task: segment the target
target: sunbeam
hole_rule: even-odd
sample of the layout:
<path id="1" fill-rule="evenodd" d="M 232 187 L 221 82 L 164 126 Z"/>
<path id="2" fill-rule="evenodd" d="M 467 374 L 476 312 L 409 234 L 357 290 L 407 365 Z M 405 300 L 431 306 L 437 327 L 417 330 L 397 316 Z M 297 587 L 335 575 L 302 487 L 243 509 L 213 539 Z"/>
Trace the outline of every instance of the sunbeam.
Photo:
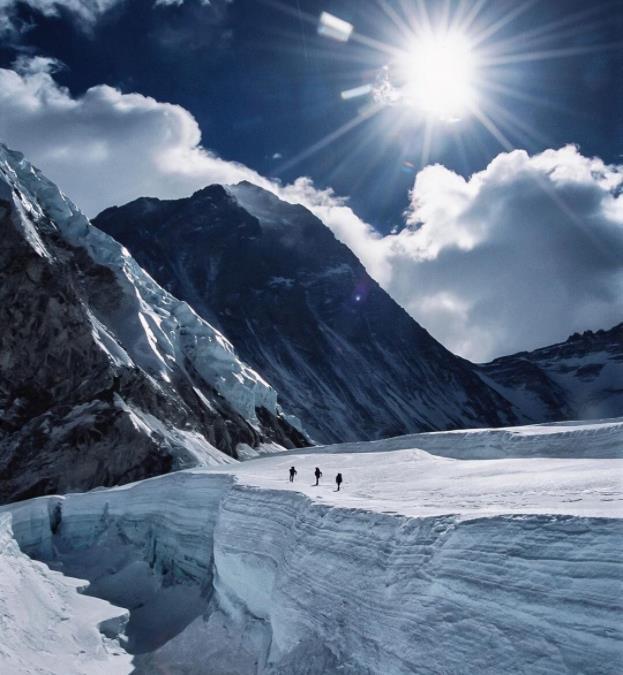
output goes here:
<path id="1" fill-rule="evenodd" d="M 377 103 L 370 105 L 358 114 L 357 116 L 305 149 L 301 152 L 276 168 L 276 173 L 278 174 L 291 168 L 305 159 L 313 155 L 326 147 L 330 146 L 333 142 L 358 126 L 378 113 L 382 106 Z"/>
<path id="2" fill-rule="evenodd" d="M 477 142 L 476 128 L 481 127 L 507 151 L 515 147 L 511 139 L 526 147 L 547 144 L 548 138 L 513 111 L 514 101 L 553 109 L 557 106 L 546 93 L 539 94 L 532 81 L 528 87 L 516 73 L 517 64 L 557 59 L 622 48 L 623 42 L 598 43 L 590 40 L 603 22 L 591 7 L 541 25 L 512 32 L 509 27 L 523 18 L 534 6 L 535 0 L 506 5 L 503 12 L 486 0 L 429 3 L 424 0 L 376 0 L 379 37 L 367 34 L 356 25 L 341 36 L 329 35 L 327 42 L 344 42 L 338 53 L 328 44 L 326 57 L 352 64 L 355 79 L 341 88 L 339 96 L 346 106 L 354 101 L 367 102 L 363 109 L 359 103 L 355 116 L 276 167 L 277 176 L 315 154 L 329 149 L 336 140 L 361 128 L 363 123 L 386 109 L 392 111 L 378 119 L 380 123 L 364 127 L 381 145 L 395 142 L 396 134 L 405 136 L 420 168 L 434 160 L 439 147 L 445 147 L 444 138 L 460 139 L 462 154 L 466 157 L 468 142 Z M 351 26 L 338 17 L 321 19 L 308 13 L 299 12 L 280 0 L 261 0 L 266 4 L 298 19 L 318 26 L 320 34 L 326 33 L 323 22 L 332 21 L 337 26 Z M 585 43 L 565 47 L 561 40 L 582 37 Z M 333 165 L 336 170 L 348 160 L 346 156 L 334 158 Z M 350 146 L 353 153 L 367 144 L 364 138 Z M 574 114 L 560 105 L 559 113 Z"/>

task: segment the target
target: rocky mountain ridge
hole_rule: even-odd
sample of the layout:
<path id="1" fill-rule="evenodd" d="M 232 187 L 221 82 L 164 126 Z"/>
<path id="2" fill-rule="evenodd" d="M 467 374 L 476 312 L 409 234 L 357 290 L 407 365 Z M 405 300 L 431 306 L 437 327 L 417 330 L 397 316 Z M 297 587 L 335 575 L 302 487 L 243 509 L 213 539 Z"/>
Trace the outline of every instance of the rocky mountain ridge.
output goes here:
<path id="1" fill-rule="evenodd" d="M 309 443 L 306 437 L 279 408 L 276 391 L 256 372 L 239 359 L 230 342 L 188 306 L 162 289 L 115 240 L 92 226 L 83 214 L 49 181 L 20 155 L 0 145 L 0 268 L 2 272 L 0 304 L 0 502 L 46 494 L 123 483 L 181 468 L 230 461 L 241 449 L 276 443 L 289 448 Z"/>
<path id="2" fill-rule="evenodd" d="M 158 282 L 191 305 L 224 332 L 244 358 L 279 391 L 282 404 L 300 418 L 316 442 L 328 442 L 379 438 L 415 431 L 512 424 L 524 421 L 511 404 L 482 380 L 466 362 L 450 353 L 413 320 L 367 273 L 360 261 L 324 224 L 303 206 L 286 203 L 259 187 L 244 182 L 234 186 L 211 185 L 182 200 L 139 199 L 124 206 L 107 209 L 93 223 L 123 243 Z"/>
<path id="3" fill-rule="evenodd" d="M 489 363 L 477 367 L 484 381 L 493 386 L 506 398 L 536 422 L 556 420 L 609 418 L 623 415 L 623 322 L 608 330 L 588 331 L 576 333 L 563 342 L 534 350 L 498 358 Z"/>

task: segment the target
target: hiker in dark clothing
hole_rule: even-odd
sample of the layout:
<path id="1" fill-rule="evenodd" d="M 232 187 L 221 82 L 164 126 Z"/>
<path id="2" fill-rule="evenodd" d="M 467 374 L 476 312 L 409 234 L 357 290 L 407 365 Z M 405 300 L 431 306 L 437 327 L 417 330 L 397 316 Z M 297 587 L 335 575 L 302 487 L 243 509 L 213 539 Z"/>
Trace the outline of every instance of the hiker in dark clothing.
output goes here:
<path id="1" fill-rule="evenodd" d="M 337 491 L 341 490 L 340 489 L 340 487 L 343 481 L 342 474 L 340 473 L 338 473 L 336 477 Z"/>
<path id="2" fill-rule="evenodd" d="M 297 473 L 297 472 L 294 466 L 291 466 L 289 470 L 289 478 L 290 482 L 294 482 L 294 478 Z"/>
<path id="3" fill-rule="evenodd" d="M 316 467 L 314 473 L 316 480 L 316 481 L 315 485 L 318 486 L 319 484 L 319 479 L 322 475 L 322 473 L 318 467 Z"/>

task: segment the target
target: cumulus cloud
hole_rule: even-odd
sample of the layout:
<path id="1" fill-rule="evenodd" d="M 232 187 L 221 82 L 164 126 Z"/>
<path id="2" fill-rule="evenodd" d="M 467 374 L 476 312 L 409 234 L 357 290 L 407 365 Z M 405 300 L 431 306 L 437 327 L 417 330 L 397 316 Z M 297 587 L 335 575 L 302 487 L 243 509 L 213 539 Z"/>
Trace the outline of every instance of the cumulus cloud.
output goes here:
<path id="1" fill-rule="evenodd" d="M 407 228 L 396 234 L 381 237 L 330 190 L 318 190 L 307 177 L 285 186 L 272 182 L 242 164 L 224 160 L 202 146 L 200 130 L 194 117 L 184 108 L 138 94 L 126 94 L 106 85 L 95 86 L 76 98 L 54 81 L 53 72 L 60 65 L 48 59 L 22 60 L 16 70 L 0 70 L 0 139 L 22 151 L 90 215 L 140 196 L 183 197 L 210 183 L 235 183 L 246 179 L 290 201 L 310 207 L 360 258 L 371 273 L 420 323 L 452 350 L 476 361 L 556 341 L 577 330 L 606 327 L 620 321 L 623 313 L 623 175 L 620 167 L 607 166 L 600 159 L 586 158 L 573 146 L 529 156 L 523 150 L 500 154 L 487 168 L 466 180 L 441 166 L 428 166 L 417 175 L 406 214 Z"/>
<path id="2" fill-rule="evenodd" d="M 435 335 L 456 352 L 477 360 L 556 342 L 577 330 L 609 327 L 623 318 L 623 172 L 621 167 L 606 166 L 600 159 L 584 157 L 573 145 L 557 150 L 548 150 L 532 157 L 522 150 L 500 154 L 488 167 L 467 180 L 440 166 L 426 167 L 416 178 L 408 214 L 409 227 L 393 238 L 388 256 L 392 274 L 388 289 Z"/>
<path id="3" fill-rule="evenodd" d="M 58 86 L 49 69 L 58 65 L 53 61 L 39 58 L 31 60 L 21 59 L 17 70 L 0 69 L 0 137 L 12 146 L 21 149 L 54 180 L 91 216 L 112 203 L 122 203 L 142 195 L 154 195 L 170 198 L 182 196 L 209 182 L 236 182 L 246 179 L 267 186 L 269 182 L 245 166 L 223 160 L 200 147 L 201 134 L 195 118 L 184 108 L 138 94 L 125 94 L 105 84 L 90 88 L 81 97 L 73 98 L 67 89 Z"/>
<path id="4" fill-rule="evenodd" d="M 347 245 L 357 249 L 359 242 L 380 241 L 373 229 L 358 218 L 346 204 L 329 190 L 317 190 L 308 178 L 301 178 L 291 185 L 283 186 L 267 179 L 243 164 L 222 159 L 202 146 L 200 129 L 194 117 L 181 106 L 161 102 L 140 94 L 125 94 L 107 85 L 93 86 L 77 99 L 55 81 L 51 74 L 62 65 L 50 58 L 21 58 L 12 69 L 0 69 L 0 139 L 23 152 L 51 178 L 91 217 L 112 204 L 121 204 L 144 195 L 172 198 L 185 196 L 210 183 L 232 184 L 246 180 L 272 191 L 287 201 L 305 204 L 327 223 Z M 384 261 L 372 249 L 367 256 L 371 272 L 380 277 Z"/>

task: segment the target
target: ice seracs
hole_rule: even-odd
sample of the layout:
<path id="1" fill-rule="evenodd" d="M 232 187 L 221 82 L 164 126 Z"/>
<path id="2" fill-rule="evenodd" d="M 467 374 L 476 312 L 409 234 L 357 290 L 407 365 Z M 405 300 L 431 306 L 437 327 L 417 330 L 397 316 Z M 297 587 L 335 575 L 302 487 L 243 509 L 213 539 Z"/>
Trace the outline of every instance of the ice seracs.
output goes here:
<path id="1" fill-rule="evenodd" d="M 49 493 L 122 483 L 190 466 L 227 462 L 237 455 L 238 444 L 255 449 L 261 445 L 291 447 L 309 442 L 278 404 L 276 391 L 262 376 L 240 359 L 228 339 L 185 304 L 160 287 L 136 262 L 121 244 L 91 225 L 79 209 L 21 155 L 0 145 L 0 229 L 2 233 L 0 310 L 0 502 Z"/>

